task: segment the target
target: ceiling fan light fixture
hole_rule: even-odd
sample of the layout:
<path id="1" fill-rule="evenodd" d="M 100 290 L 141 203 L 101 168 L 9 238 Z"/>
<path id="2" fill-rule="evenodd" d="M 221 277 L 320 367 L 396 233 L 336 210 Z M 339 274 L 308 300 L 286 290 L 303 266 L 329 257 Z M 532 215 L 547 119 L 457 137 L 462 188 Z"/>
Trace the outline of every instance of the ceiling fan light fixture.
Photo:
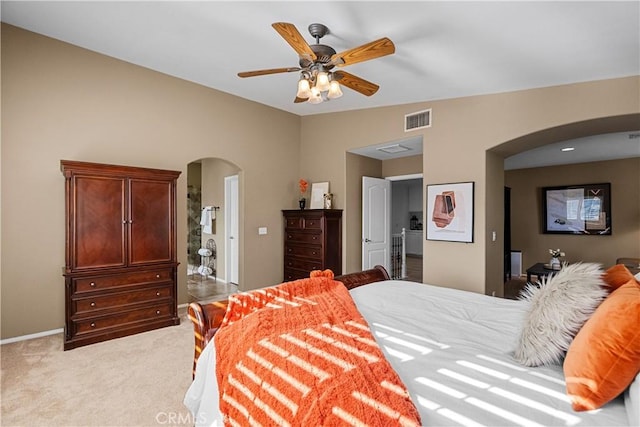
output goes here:
<path id="1" fill-rule="evenodd" d="M 308 102 L 312 104 L 318 104 L 322 102 L 323 102 L 322 94 L 319 89 L 315 86 L 313 88 L 312 86 L 310 93 L 311 93 L 308 99 Z"/>
<path id="2" fill-rule="evenodd" d="M 299 81 L 298 83 L 298 87 L 296 96 L 299 98 L 310 98 L 311 94 L 311 91 L 309 81 L 304 77 L 306 76 L 302 76 Z"/>
<path id="3" fill-rule="evenodd" d="M 333 80 L 330 82 L 330 86 L 327 97 L 330 99 L 335 99 L 341 97 L 343 94 L 341 90 L 340 85 L 337 80 Z"/>
<path id="4" fill-rule="evenodd" d="M 315 87 L 316 87 L 322 92 L 328 91 L 330 89 L 330 85 L 328 73 L 324 71 L 319 71 L 317 74 Z"/>

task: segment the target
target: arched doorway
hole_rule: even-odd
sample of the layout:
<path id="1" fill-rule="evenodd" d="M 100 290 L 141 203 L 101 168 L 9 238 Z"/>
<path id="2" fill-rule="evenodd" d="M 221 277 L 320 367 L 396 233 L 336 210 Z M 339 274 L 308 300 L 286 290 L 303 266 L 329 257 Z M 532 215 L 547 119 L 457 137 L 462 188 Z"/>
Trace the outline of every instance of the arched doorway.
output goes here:
<path id="1" fill-rule="evenodd" d="M 503 226 L 501 222 L 505 217 L 504 193 L 505 179 L 504 163 L 504 159 L 546 145 L 598 135 L 637 131 L 640 120 L 640 114 L 631 114 L 618 116 L 605 117 L 565 124 L 533 132 L 503 143 L 487 151 L 487 174 L 486 219 L 485 230 L 503 230 L 498 235 L 498 242 L 501 237 L 507 238 L 510 234 Z M 491 235 L 486 241 L 486 293 L 490 295 L 495 291 L 504 291 L 497 287 L 504 277 L 504 263 L 512 257 L 504 251 L 497 250 L 496 247 L 512 249 L 506 240 L 503 245 L 496 245 Z M 533 210 L 537 212 L 537 206 L 534 199 L 530 205 Z M 517 244 L 513 249 L 522 250 L 522 244 Z M 541 238 L 537 235 L 536 240 L 540 241 L 547 240 Z M 510 292 L 517 296 L 518 292 Z M 537 230 L 534 224 L 532 230 Z M 517 230 L 523 230 L 521 225 Z"/>
<path id="2" fill-rule="evenodd" d="M 187 288 L 190 302 L 225 298 L 238 289 L 237 283 L 231 283 L 226 268 L 229 256 L 237 256 L 237 252 L 228 252 L 226 242 L 229 237 L 227 223 L 237 222 L 238 218 L 230 218 L 229 215 L 238 215 L 237 209 L 231 212 L 225 208 L 228 198 L 225 182 L 226 178 L 239 175 L 240 170 L 238 166 L 226 160 L 217 158 L 203 158 L 190 162 L 187 166 L 187 240 L 186 244 L 187 260 Z M 236 259 L 231 265 L 238 264 Z"/>

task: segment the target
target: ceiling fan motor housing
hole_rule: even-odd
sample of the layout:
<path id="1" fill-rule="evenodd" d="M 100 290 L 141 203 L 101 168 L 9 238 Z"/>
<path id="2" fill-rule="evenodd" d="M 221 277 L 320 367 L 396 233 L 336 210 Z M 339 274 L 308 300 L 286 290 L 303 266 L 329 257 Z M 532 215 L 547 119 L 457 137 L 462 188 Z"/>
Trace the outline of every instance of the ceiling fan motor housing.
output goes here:
<path id="1" fill-rule="evenodd" d="M 325 45 L 319 43 L 319 40 L 330 32 L 328 27 L 319 23 L 311 23 L 308 28 L 310 35 L 315 38 L 316 44 L 309 46 L 316 56 L 317 57 L 315 61 L 302 57 L 300 58 L 299 63 L 301 68 L 308 68 L 313 65 L 316 64 L 324 65 L 330 62 L 332 56 L 336 54 L 336 52 L 332 47 Z M 323 68 L 327 71 L 334 67 L 332 64 Z"/>
<path id="2" fill-rule="evenodd" d="M 299 61 L 300 68 L 307 68 L 314 64 L 326 64 L 330 62 L 332 56 L 336 54 L 336 50 L 329 46 L 321 44 L 315 44 L 309 46 L 316 56 L 317 57 L 315 61 L 313 61 L 307 58 L 301 57 Z M 335 66 L 331 64 L 325 67 L 325 70 L 329 70 Z"/>

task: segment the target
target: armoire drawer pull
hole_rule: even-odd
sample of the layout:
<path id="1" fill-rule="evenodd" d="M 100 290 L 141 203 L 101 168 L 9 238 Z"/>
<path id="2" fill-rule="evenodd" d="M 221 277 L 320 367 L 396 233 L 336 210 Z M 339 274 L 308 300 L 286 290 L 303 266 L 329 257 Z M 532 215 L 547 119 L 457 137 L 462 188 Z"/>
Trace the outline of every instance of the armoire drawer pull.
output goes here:
<path id="1" fill-rule="evenodd" d="M 160 292 L 156 292 L 156 296 L 160 296 L 162 294 Z"/>
<path id="2" fill-rule="evenodd" d="M 90 285 L 92 287 L 96 287 L 96 283 L 95 282 L 91 282 Z"/>
<path id="3" fill-rule="evenodd" d="M 157 315 L 160 315 L 161 313 L 160 309 L 159 311 L 158 309 L 156 312 Z"/>
<path id="4" fill-rule="evenodd" d="M 160 278 L 162 276 L 160 274 L 156 274 L 156 278 Z"/>
<path id="5" fill-rule="evenodd" d="M 95 302 L 91 302 L 90 305 L 92 307 L 96 307 L 96 303 Z"/>
<path id="6" fill-rule="evenodd" d="M 89 325 L 93 328 L 97 327 L 95 326 L 97 325 L 93 322 Z"/>

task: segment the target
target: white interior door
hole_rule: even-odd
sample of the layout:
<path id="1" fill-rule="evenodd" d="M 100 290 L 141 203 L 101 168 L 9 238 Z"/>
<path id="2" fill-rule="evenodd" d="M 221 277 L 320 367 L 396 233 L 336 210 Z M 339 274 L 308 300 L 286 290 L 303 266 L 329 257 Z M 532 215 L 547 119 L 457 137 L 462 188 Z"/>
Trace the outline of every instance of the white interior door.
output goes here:
<path id="1" fill-rule="evenodd" d="M 226 282 L 231 283 L 238 284 L 239 257 L 238 220 L 239 222 L 238 181 L 238 175 L 225 177 L 225 255 L 225 260 Z"/>
<path id="2" fill-rule="evenodd" d="M 390 266 L 390 254 L 391 198 L 391 182 L 387 180 L 383 179 L 368 177 L 363 177 L 362 204 L 362 269 L 364 270 L 372 268 L 376 265 L 383 265 L 388 271 Z"/>

